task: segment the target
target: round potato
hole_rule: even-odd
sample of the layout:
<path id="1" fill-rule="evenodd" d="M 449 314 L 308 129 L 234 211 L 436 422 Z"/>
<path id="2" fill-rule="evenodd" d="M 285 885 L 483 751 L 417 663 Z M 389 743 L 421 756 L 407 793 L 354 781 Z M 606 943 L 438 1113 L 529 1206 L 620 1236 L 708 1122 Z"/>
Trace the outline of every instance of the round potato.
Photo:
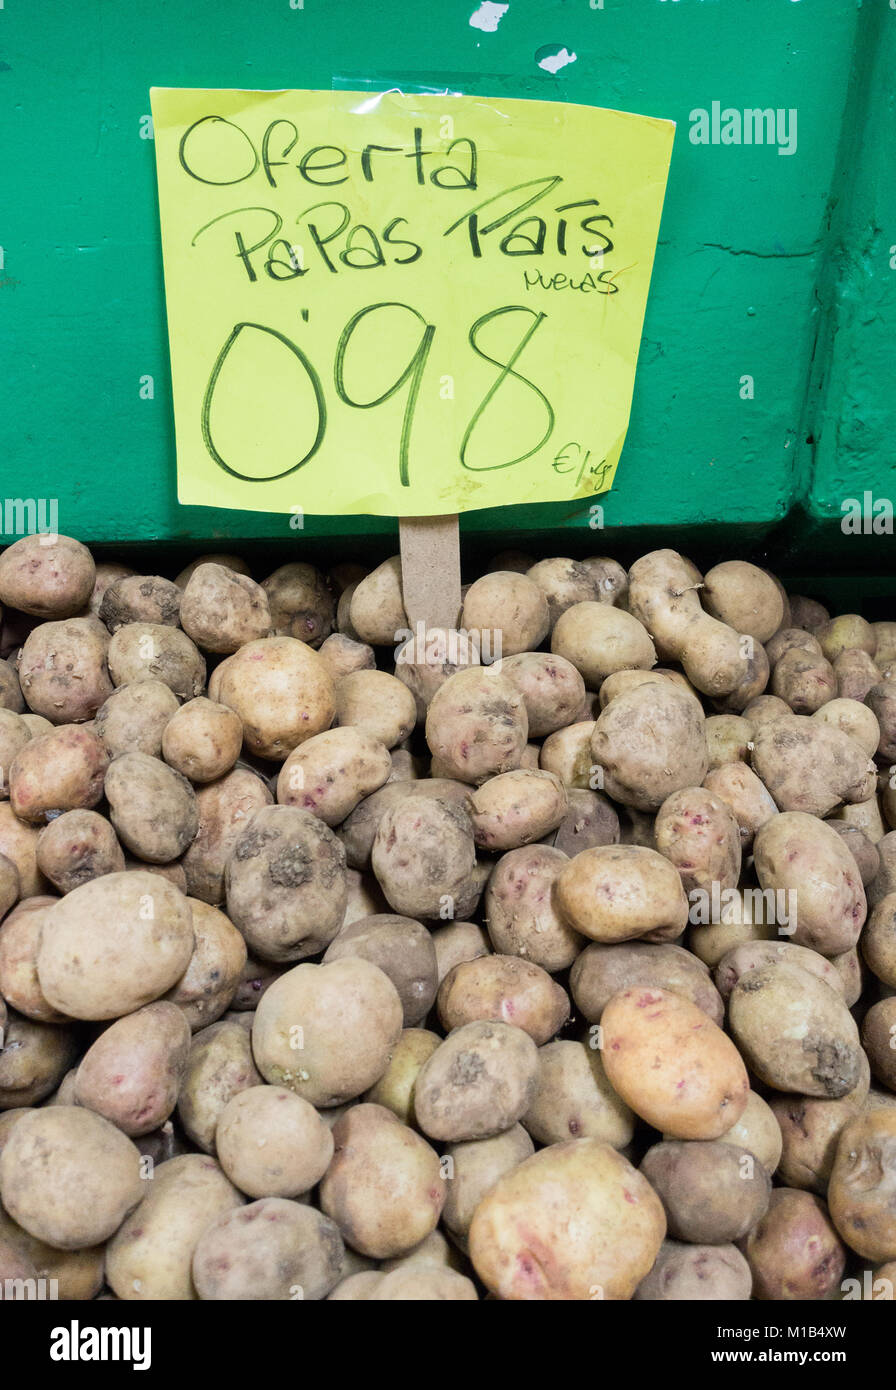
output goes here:
<path id="1" fill-rule="evenodd" d="M 106 586 L 96 612 L 111 634 L 128 623 L 141 621 L 178 627 L 182 592 L 176 584 L 160 576 L 128 574 L 114 580 Z"/>
<path id="2" fill-rule="evenodd" d="M 217 564 L 205 562 L 195 568 L 184 588 L 180 608 L 180 623 L 184 631 L 199 647 L 209 652 L 231 654 L 249 642 L 265 638 L 271 632 L 272 622 L 267 592 L 249 577 Z"/>
<path id="3" fill-rule="evenodd" d="M 874 628 L 858 614 L 845 614 L 834 618 L 814 629 L 814 633 L 825 655 L 830 661 L 834 661 L 843 651 L 850 649 L 860 649 L 873 657 L 876 651 L 877 640 Z"/>
<path id="4" fill-rule="evenodd" d="M 37 972 L 37 959 L 45 913 L 60 899 L 49 896 L 36 896 L 24 900 L 7 916 L 0 927 L 0 995 L 9 1006 L 30 1019 L 40 1022 L 58 1023 L 66 1021 L 66 1016 L 48 1003 L 40 987 Z"/>
<path id="5" fill-rule="evenodd" d="M 108 655 L 109 672 L 116 688 L 142 680 L 158 681 L 169 687 L 179 700 L 188 700 L 202 694 L 206 681 L 206 663 L 198 649 L 188 636 L 178 629 L 159 624 L 130 623 L 116 631 L 109 644 Z"/>
<path id="6" fill-rule="evenodd" d="M 369 644 L 359 642 L 341 633 L 333 633 L 321 643 L 318 649 L 321 659 L 325 664 L 335 685 L 344 676 L 354 671 L 375 668 L 376 662 L 374 650 Z"/>
<path id="7" fill-rule="evenodd" d="M 689 894 L 695 889 L 708 892 L 716 882 L 722 890 L 738 886 L 741 867 L 741 845 L 739 825 L 732 811 L 722 798 L 700 786 L 675 791 L 663 803 L 657 814 L 654 831 L 657 848 L 678 870 L 685 892 Z"/>
<path id="8" fill-rule="evenodd" d="M 612 700 L 596 720 L 591 740 L 592 762 L 604 771 L 602 787 L 614 800 L 643 811 L 656 811 L 671 793 L 684 787 L 700 785 L 708 770 L 709 761 L 702 713 L 694 699 L 667 681 L 658 680 L 656 684 L 644 684 Z"/>
<path id="9" fill-rule="evenodd" d="M 161 743 L 162 756 L 168 765 L 195 784 L 211 782 L 231 770 L 239 756 L 243 735 L 241 721 L 231 709 L 202 697 L 197 697 L 177 709 L 164 728 Z"/>
<path id="10" fill-rule="evenodd" d="M 228 658 L 213 698 L 235 711 L 242 724 L 247 748 L 258 756 L 282 762 L 295 747 L 330 726 L 336 713 L 334 686 L 326 665 L 306 644 L 285 636 L 275 636 L 248 642 Z"/>
<path id="11" fill-rule="evenodd" d="M 515 770 L 520 764 L 528 738 L 528 722 L 523 699 L 515 685 L 494 668 L 472 667 L 458 672 L 446 681 L 433 697 L 426 719 L 426 741 L 443 775 L 477 785 L 500 773 Z"/>
<path id="12" fill-rule="evenodd" d="M 96 576 L 95 564 L 88 549 L 72 537 L 47 533 L 26 535 L 7 546 L 0 556 L 0 603 L 43 619 L 70 617 L 83 608 L 91 596 Z"/>
<path id="13" fill-rule="evenodd" d="M 568 809 L 568 796 L 560 779 L 553 773 L 541 770 L 516 770 L 492 778 L 471 794 L 469 804 L 474 836 L 477 845 L 491 853 L 518 848 L 543 837 L 559 826 Z"/>
<path id="14" fill-rule="evenodd" d="M 838 683 L 834 667 L 823 656 L 798 647 L 790 647 L 776 662 L 772 672 L 770 686 L 771 692 L 786 702 L 794 713 L 800 715 L 812 715 L 838 695 Z"/>
<path id="15" fill-rule="evenodd" d="M 205 1153 L 214 1154 L 217 1122 L 226 1104 L 240 1091 L 262 1084 L 262 1078 L 253 1061 L 250 1031 L 240 1023 L 222 1020 L 200 1031 L 193 1037 L 177 1107 L 179 1120 L 189 1140 Z"/>
<path id="16" fill-rule="evenodd" d="M 743 1114 L 750 1088 L 745 1066 L 733 1043 L 704 1012 L 689 1000 L 661 988 L 633 988 L 615 994 L 604 1009 L 601 1021 L 604 1066 L 611 1085 L 633 1111 L 658 1129 L 680 1139 L 718 1139 Z"/>
<path id="17" fill-rule="evenodd" d="M 365 1094 L 364 1100 L 388 1108 L 406 1125 L 415 1125 L 414 1096 L 417 1076 L 421 1068 L 441 1043 L 443 1039 L 437 1034 L 421 1028 L 405 1028 L 393 1048 L 387 1068 L 383 1074 Z"/>
<path id="18" fill-rule="evenodd" d="M 248 1087 L 231 1098 L 220 1112 L 215 1135 L 215 1142 L 218 1159 L 225 1173 L 239 1189 L 254 1198 L 274 1197 L 287 1198 L 297 1197 L 314 1187 L 327 1170 L 334 1153 L 333 1135 L 312 1105 L 286 1088 L 270 1085 Z"/>
<path id="19" fill-rule="evenodd" d="M 408 917 L 428 919 L 457 915 L 455 909 L 475 868 L 476 860 L 471 821 L 466 811 L 441 799 L 417 796 L 404 796 L 386 812 L 380 821 L 372 846 L 371 865 L 386 898 L 395 912 Z"/>
<path id="20" fill-rule="evenodd" d="M 476 580 L 465 592 L 462 614 L 462 627 L 474 635 L 480 650 L 486 646 L 496 656 L 510 656 L 536 649 L 547 635 L 550 625 L 548 602 L 543 590 L 531 577 L 511 571 L 494 571 Z"/>
<path id="21" fill-rule="evenodd" d="M 359 670 L 344 676 L 335 687 L 336 720 L 339 726 L 353 728 L 389 749 L 402 742 L 414 729 L 417 718 L 417 709 L 414 697 L 406 685 L 395 677 L 379 670 Z"/>
<path id="22" fill-rule="evenodd" d="M 781 1128 L 774 1110 L 759 1094 L 751 1090 L 744 1111 L 732 1127 L 719 1137 L 721 1141 L 745 1149 L 756 1156 L 771 1176 L 776 1172 L 781 1158 L 783 1143 Z"/>
<path id="23" fill-rule="evenodd" d="M 125 857 L 112 826 L 105 818 L 93 810 L 69 810 L 53 820 L 41 831 L 37 844 L 37 864 L 39 869 L 61 894 L 67 893 L 89 881 L 109 873 L 124 871 Z"/>
<path id="24" fill-rule="evenodd" d="M 381 1276 L 369 1294 L 370 1301 L 478 1301 L 478 1293 L 472 1280 L 454 1270 L 432 1267 L 400 1269 Z"/>
<path id="25" fill-rule="evenodd" d="M 348 598 L 347 609 L 352 631 L 347 635 L 375 645 L 393 645 L 398 639 L 399 633 L 408 628 L 408 620 L 404 606 L 400 557 L 396 556 L 389 559 L 344 591 L 343 599 Z M 348 631 L 340 621 L 340 631 Z"/>
<path id="26" fill-rule="evenodd" d="M 491 875 L 486 888 L 485 911 L 489 935 L 494 949 L 503 955 L 525 958 L 550 973 L 567 968 L 575 960 L 585 940 L 560 914 L 554 892 L 555 881 L 568 860 L 561 850 L 543 845 L 533 845 L 513 850 L 502 856 Z"/>
<path id="27" fill-rule="evenodd" d="M 582 602 L 600 599 L 597 575 L 585 563 L 567 558 L 550 558 L 538 562 L 526 571 L 528 578 L 535 582 L 544 593 L 548 603 L 550 627 L 553 628 L 561 614 L 574 605 Z M 613 601 L 602 596 L 601 601 L 609 602 Z"/>
<path id="28" fill-rule="evenodd" d="M 462 961 L 475 959 L 490 953 L 489 940 L 484 929 L 476 923 L 459 921 L 449 921 L 445 925 L 433 928 L 431 936 L 436 952 L 439 984 L 454 966 Z"/>
<path id="29" fill-rule="evenodd" d="M 752 740 L 753 730 L 749 720 L 740 715 L 722 714 L 707 717 L 705 727 L 710 771 L 728 764 L 747 762 L 749 755 L 749 745 Z"/>
<path id="30" fill-rule="evenodd" d="M 568 725 L 576 719 L 585 699 L 585 685 L 581 675 L 574 665 L 563 657 L 553 654 L 529 651 L 503 659 L 500 666 L 500 674 L 515 686 L 522 696 L 526 711 L 530 738 L 542 738 Z"/>
<path id="31" fill-rule="evenodd" d="M 494 1295 L 503 1300 L 627 1300 L 654 1264 L 666 1231 L 661 1202 L 644 1178 L 614 1149 L 598 1140 L 585 1138 L 545 1148 L 501 1176 L 477 1207 L 469 1231 L 470 1256 L 478 1275 Z"/>
<path id="32" fill-rule="evenodd" d="M 779 1125 L 782 1138 L 782 1150 L 778 1168 L 778 1177 L 787 1187 L 812 1191 L 823 1197 L 827 1194 L 840 1134 L 847 1123 L 859 1113 L 861 1106 L 855 1099 L 855 1091 L 834 1100 L 797 1096 L 777 1096 L 772 1099 L 771 1106 Z"/>
<path id="33" fill-rule="evenodd" d="M 607 1079 L 599 1049 L 577 1041 L 567 1040 L 550 1042 L 539 1049 L 537 1087 L 533 1101 L 522 1120 L 523 1126 L 538 1143 L 548 1145 L 583 1137 L 599 1139 L 617 1149 L 624 1148 L 631 1140 L 634 1128 L 634 1116 L 629 1108 L 614 1091 Z"/>
<path id="34" fill-rule="evenodd" d="M 299 562 L 293 562 L 277 568 L 262 584 L 269 606 L 274 634 L 291 636 L 305 642 L 311 647 L 319 649 L 332 632 L 335 620 L 336 596 L 326 578 L 310 564 Z"/>
<path id="35" fill-rule="evenodd" d="M 456 965 L 443 980 L 438 990 L 438 1013 L 446 1033 L 477 1021 L 494 1021 L 510 1023 L 527 1032 L 539 1046 L 553 1038 L 568 1018 L 570 1006 L 565 990 L 540 967 L 531 962 L 513 956 L 490 955 Z"/>
<path id="36" fill-rule="evenodd" d="M 829 1299 L 836 1296 L 845 1267 L 846 1253 L 822 1201 L 812 1193 L 781 1187 L 772 1192 L 767 1212 L 747 1237 L 744 1251 L 753 1275 L 753 1297 L 761 1301 L 796 1301 Z"/>
<path id="37" fill-rule="evenodd" d="M 415 1112 L 418 1124 L 425 1134 L 436 1141 L 460 1141 L 489 1138 L 512 1127 L 526 1113 L 534 1097 L 537 1084 L 538 1055 L 535 1043 L 525 1031 L 505 1023 L 478 1021 L 456 1028 L 420 1069 L 415 1086 Z"/>
<path id="38" fill-rule="evenodd" d="M 193 1281 L 200 1299 L 216 1301 L 265 1301 L 322 1300 L 341 1279 L 344 1266 L 344 1246 L 336 1225 L 320 1212 L 292 1201 L 272 1196 L 221 1215 L 202 1233 L 193 1253 L 192 1266 Z"/>
<path id="39" fill-rule="evenodd" d="M 755 730 L 752 757 L 753 768 L 781 810 L 787 812 L 804 812 L 817 817 L 826 815 L 842 801 L 852 802 L 867 801 L 875 789 L 873 766 L 861 745 L 838 727 L 804 716 L 793 716 L 760 726 Z"/>
<path id="40" fill-rule="evenodd" d="M 413 919 L 386 913 L 363 917 L 345 926 L 331 943 L 322 959 L 324 964 L 349 957 L 357 957 L 371 961 L 391 979 L 401 998 L 405 1028 L 412 1027 L 423 1020 L 434 1002 L 438 986 L 436 953 L 429 933 L 421 923 Z"/>
<path id="41" fill-rule="evenodd" d="M 728 806 L 737 823 L 741 850 L 749 850 L 753 843 L 757 832 L 779 812 L 773 799 L 754 771 L 743 762 L 733 762 L 710 770 L 703 783 L 705 789 Z"/>
<path id="42" fill-rule="evenodd" d="M 654 1145 L 644 1157 L 640 1170 L 663 1202 L 669 1233 L 674 1238 L 697 1244 L 719 1245 L 737 1241 L 749 1233 L 767 1210 L 771 1192 L 771 1182 L 767 1171 L 751 1152 L 720 1140 L 699 1142 L 669 1141 Z"/>
<path id="43" fill-rule="evenodd" d="M 30 1234 L 57 1248 L 79 1250 L 98 1245 L 109 1238 L 141 1199 L 143 1188 L 139 1151 L 121 1131 L 98 1115 L 78 1107 L 61 1105 L 33 1111 L 18 1121 L 0 1156 L 0 1194 L 5 1210 Z"/>
<path id="44" fill-rule="evenodd" d="M 94 727 L 110 758 L 129 752 L 139 752 L 155 757 L 161 756 L 164 730 L 171 718 L 181 708 L 177 697 L 168 685 L 159 680 L 145 679 L 121 687 L 113 692 L 98 710 Z"/>
<path id="45" fill-rule="evenodd" d="M 79 1050 L 75 1029 L 55 1023 L 47 1023 L 27 1018 L 10 1010 L 6 1013 L 4 1004 L 3 1044 L 0 1054 L 0 1110 L 36 1106 L 54 1092 L 76 1060 Z"/>
<path id="46" fill-rule="evenodd" d="M 610 605 L 587 600 L 568 608 L 558 619 L 551 635 L 551 649 L 554 654 L 565 658 L 578 670 L 587 688 L 596 690 L 607 677 L 620 670 L 648 670 L 656 665 L 657 655 L 653 642 L 646 628 L 632 615 Z"/>
<path id="47" fill-rule="evenodd" d="M 0 708 L 0 800 L 9 798 L 9 774 L 11 766 L 16 756 L 32 738 L 32 732 L 25 720 L 18 714 L 6 708 Z"/>
<path id="48" fill-rule="evenodd" d="M 749 635 L 759 642 L 767 642 L 780 627 L 784 617 L 784 604 L 778 586 L 772 576 L 752 564 L 734 560 L 716 565 L 706 573 L 700 596 L 704 606 L 711 615 L 738 631 Z"/>
<path id="49" fill-rule="evenodd" d="M 22 694 L 31 711 L 46 718 L 54 725 L 85 722 L 91 719 L 114 689 L 107 662 L 107 646 L 112 649 L 105 629 L 94 618 L 70 618 L 64 621 L 39 624 L 27 637 L 18 656 L 18 673 Z"/>

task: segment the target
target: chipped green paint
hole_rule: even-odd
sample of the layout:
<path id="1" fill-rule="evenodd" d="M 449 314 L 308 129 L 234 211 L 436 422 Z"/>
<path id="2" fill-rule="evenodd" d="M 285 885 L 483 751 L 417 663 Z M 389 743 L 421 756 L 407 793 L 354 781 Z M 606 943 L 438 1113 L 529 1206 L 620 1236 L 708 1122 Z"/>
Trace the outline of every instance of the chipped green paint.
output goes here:
<path id="1" fill-rule="evenodd" d="M 604 500 L 607 534 L 588 533 L 588 508 L 565 506 L 470 514 L 462 524 L 470 538 L 564 530 L 564 549 L 611 549 L 667 536 L 676 542 L 736 535 L 739 548 L 760 543 L 804 495 L 813 532 L 838 529 L 840 495 L 893 456 L 884 419 L 881 366 L 892 343 L 893 290 L 883 255 L 896 234 L 892 203 L 892 91 L 886 90 L 896 16 L 879 0 L 860 8 L 849 0 L 539 0 L 511 0 L 492 31 L 469 24 L 478 0 L 434 0 L 423 8 L 386 0 L 342 4 L 332 0 L 135 0 L 123 7 L 91 0 L 72 7 L 34 0 L 7 5 L 0 18 L 0 114 L 3 124 L 0 298 L 3 325 L 1 494 L 57 496 L 62 528 L 92 542 L 279 539 L 286 547 L 334 534 L 385 538 L 395 532 L 389 521 L 308 517 L 304 533 L 289 533 L 286 517 L 177 506 L 152 141 L 147 123 L 149 85 L 279 87 L 438 79 L 438 73 L 463 74 L 466 90 L 600 104 L 675 119 L 679 125 L 643 338 L 631 425 L 614 492 Z M 771 145 L 696 145 L 689 140 L 691 111 L 714 103 L 744 111 L 757 107 L 798 111 L 798 148 L 786 157 Z M 550 74 L 538 61 L 565 48 L 575 59 Z M 753 399 L 742 399 L 744 377 L 753 378 Z M 863 291 L 876 285 L 871 320 Z"/>

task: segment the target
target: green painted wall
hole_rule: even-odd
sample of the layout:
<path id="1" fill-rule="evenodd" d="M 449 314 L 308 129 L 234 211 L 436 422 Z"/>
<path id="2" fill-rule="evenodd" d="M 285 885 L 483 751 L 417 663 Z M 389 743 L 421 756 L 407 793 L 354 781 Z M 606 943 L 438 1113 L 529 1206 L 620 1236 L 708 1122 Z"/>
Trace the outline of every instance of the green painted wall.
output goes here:
<path id="1" fill-rule="evenodd" d="M 153 145 L 140 136 L 150 85 L 277 87 L 348 86 L 362 78 L 426 83 L 447 72 L 462 77 L 465 90 L 608 105 L 679 122 L 642 346 L 630 432 L 599 544 L 587 532 L 587 508 L 512 509 L 466 516 L 467 534 L 569 528 L 564 549 L 612 549 L 667 529 L 682 543 L 696 535 L 754 546 L 810 492 L 808 523 L 827 528 L 846 481 L 873 474 L 882 449 L 892 461 L 880 372 L 892 344 L 893 281 L 884 252 L 896 238 L 896 220 L 882 212 L 892 200 L 892 91 L 886 91 L 896 17 L 882 0 L 859 7 L 850 0 L 568 0 L 512 0 L 493 34 L 469 25 L 479 0 L 303 0 L 131 0 L 87 0 L 65 7 L 47 0 L 6 0 L 0 12 L 0 243 L 4 255 L 0 279 L 0 495 L 58 497 L 61 528 L 93 542 L 271 537 L 294 542 L 282 517 L 177 506 Z M 691 110 L 722 106 L 797 109 L 797 149 L 789 156 L 767 146 L 693 145 L 689 139 Z M 305 537 L 395 530 L 391 521 L 308 518 Z M 538 67 L 535 54 L 546 45 L 565 46 L 577 59 L 553 77 Z M 155 399 L 140 400 L 140 378 L 154 377 Z M 740 378 L 753 376 L 755 397 L 741 400 Z M 874 282 L 871 330 L 864 291 Z"/>

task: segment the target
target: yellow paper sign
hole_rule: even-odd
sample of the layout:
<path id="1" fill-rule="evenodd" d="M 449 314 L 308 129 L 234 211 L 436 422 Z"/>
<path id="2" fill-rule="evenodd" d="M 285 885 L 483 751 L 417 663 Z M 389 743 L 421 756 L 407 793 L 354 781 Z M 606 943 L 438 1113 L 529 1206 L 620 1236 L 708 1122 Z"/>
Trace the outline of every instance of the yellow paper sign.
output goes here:
<path id="1" fill-rule="evenodd" d="M 610 488 L 627 428 L 637 356 L 674 132 L 669 122 L 609 110 L 541 101 L 352 92 L 155 89 L 152 94 L 175 413 L 179 501 L 185 503 L 281 512 L 431 515 L 513 503 L 567 500 Z"/>

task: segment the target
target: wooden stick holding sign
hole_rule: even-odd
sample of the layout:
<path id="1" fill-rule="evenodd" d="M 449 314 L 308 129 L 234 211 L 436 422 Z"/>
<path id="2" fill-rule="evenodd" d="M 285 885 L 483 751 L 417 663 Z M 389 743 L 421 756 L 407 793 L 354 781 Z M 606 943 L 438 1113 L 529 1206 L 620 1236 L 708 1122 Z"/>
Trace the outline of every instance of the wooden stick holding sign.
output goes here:
<path id="1" fill-rule="evenodd" d="M 461 584 L 458 516 L 454 515 L 399 518 L 399 528 L 404 604 L 410 627 L 415 630 L 421 622 L 426 630 L 434 628 L 457 629 L 461 607 Z"/>

